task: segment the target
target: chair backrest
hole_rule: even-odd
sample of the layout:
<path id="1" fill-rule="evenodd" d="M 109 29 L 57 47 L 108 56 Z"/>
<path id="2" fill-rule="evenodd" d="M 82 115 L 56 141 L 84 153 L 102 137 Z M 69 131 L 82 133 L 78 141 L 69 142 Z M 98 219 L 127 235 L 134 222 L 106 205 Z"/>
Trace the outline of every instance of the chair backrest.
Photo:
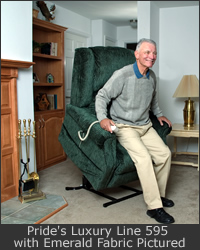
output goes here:
<path id="1" fill-rule="evenodd" d="M 121 68 L 126 65 L 135 63 L 134 51 L 120 47 L 110 47 L 96 46 L 98 47 L 81 48 L 75 49 L 75 56 L 74 60 L 72 81 L 71 94 L 71 104 L 80 107 L 87 107 L 94 104 L 96 94 L 100 88 L 102 88 L 107 81 L 111 76 L 113 72 Z"/>

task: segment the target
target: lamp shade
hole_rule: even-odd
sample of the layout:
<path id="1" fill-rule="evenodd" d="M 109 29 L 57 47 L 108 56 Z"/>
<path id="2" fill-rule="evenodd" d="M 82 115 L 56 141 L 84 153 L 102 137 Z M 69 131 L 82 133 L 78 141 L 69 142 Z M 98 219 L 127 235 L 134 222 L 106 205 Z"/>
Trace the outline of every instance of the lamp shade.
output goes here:
<path id="1" fill-rule="evenodd" d="M 178 86 L 173 96 L 174 97 L 199 97 L 199 81 L 196 76 L 197 75 L 184 75 L 181 80 L 181 81 Z"/>

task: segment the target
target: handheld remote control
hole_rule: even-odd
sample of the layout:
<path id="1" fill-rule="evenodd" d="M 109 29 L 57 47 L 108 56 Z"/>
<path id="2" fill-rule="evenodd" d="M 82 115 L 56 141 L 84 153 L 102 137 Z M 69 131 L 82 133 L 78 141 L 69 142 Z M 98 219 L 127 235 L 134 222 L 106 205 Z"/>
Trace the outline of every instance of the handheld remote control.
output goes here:
<path id="1" fill-rule="evenodd" d="M 118 129 L 115 125 L 111 125 L 111 128 L 113 132 L 117 132 L 118 130 Z"/>

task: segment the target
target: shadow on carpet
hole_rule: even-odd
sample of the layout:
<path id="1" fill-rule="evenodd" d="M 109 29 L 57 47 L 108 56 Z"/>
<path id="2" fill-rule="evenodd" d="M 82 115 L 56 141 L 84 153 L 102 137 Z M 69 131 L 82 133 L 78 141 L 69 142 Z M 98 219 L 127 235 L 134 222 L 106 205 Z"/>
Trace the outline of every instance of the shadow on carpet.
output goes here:
<path id="1" fill-rule="evenodd" d="M 63 196 L 48 194 L 46 194 L 46 199 L 24 203 L 22 204 L 18 199 L 18 197 L 15 197 L 9 200 L 2 203 L 1 204 L 1 224 L 39 224 L 41 223 L 58 212 L 64 208 L 68 206 L 68 204 L 66 200 Z"/>

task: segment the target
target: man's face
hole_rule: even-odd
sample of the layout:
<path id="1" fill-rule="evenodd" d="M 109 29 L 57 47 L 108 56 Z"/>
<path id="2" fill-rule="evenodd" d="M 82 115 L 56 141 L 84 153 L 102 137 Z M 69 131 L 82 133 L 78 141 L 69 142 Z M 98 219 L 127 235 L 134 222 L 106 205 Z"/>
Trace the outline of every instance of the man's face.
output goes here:
<path id="1" fill-rule="evenodd" d="M 140 47 L 139 50 L 140 51 L 135 51 L 135 56 L 137 61 L 138 67 L 141 73 L 149 68 L 151 68 L 154 64 L 156 60 L 157 56 L 157 54 L 156 47 L 152 44 L 147 42 L 143 42 Z"/>

